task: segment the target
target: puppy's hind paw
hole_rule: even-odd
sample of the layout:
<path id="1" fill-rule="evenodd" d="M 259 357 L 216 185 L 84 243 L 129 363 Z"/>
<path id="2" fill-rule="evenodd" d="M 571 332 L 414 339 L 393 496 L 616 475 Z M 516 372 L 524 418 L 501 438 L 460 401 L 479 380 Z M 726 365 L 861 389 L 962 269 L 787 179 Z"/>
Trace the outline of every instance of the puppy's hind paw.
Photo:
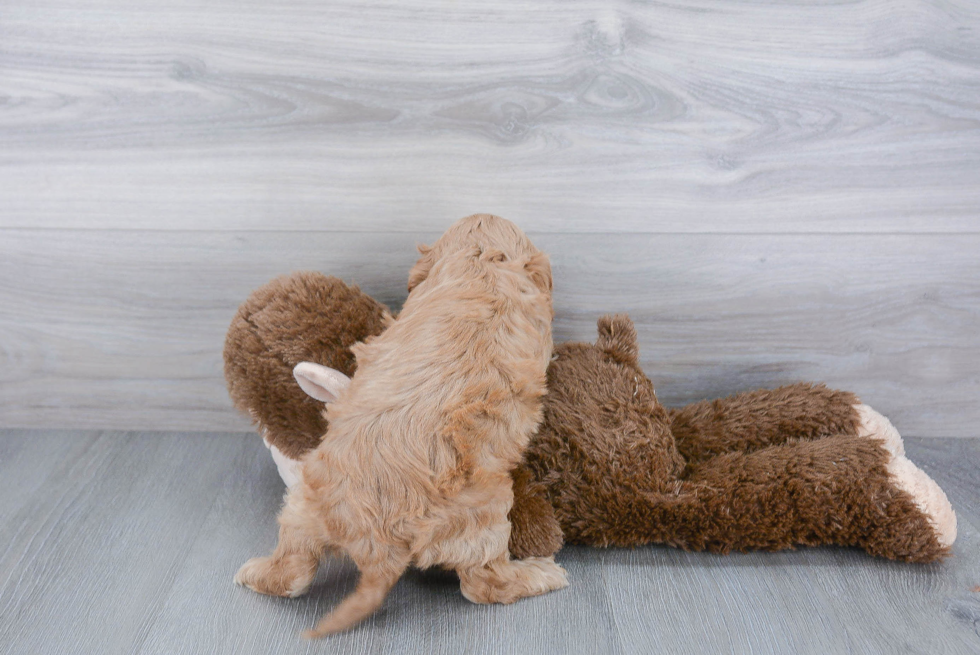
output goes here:
<path id="1" fill-rule="evenodd" d="M 538 595 L 564 588 L 569 586 L 567 574 L 564 568 L 554 562 L 553 557 L 534 557 L 519 561 L 528 567 L 526 578 L 530 592 L 529 595 Z"/>
<path id="2" fill-rule="evenodd" d="M 265 557 L 258 557 L 248 561 L 239 569 L 234 578 L 235 583 L 246 587 L 258 593 L 283 597 L 296 597 L 303 594 L 309 587 L 315 574 L 315 567 L 311 572 L 307 566 L 305 571 L 289 565 L 288 560 Z"/>
<path id="3" fill-rule="evenodd" d="M 564 569 L 555 563 L 552 557 L 533 557 L 520 560 L 509 560 L 493 562 L 486 566 L 459 570 L 462 594 L 473 603 L 495 603 L 510 604 L 522 598 L 544 594 L 568 586 L 567 574 Z"/>

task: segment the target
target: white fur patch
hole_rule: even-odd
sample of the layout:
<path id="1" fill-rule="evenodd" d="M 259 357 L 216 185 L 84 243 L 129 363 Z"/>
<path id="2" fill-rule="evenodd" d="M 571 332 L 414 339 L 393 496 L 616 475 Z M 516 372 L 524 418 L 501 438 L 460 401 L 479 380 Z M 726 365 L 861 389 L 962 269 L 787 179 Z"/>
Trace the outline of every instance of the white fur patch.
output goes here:
<path id="1" fill-rule="evenodd" d="M 888 419 L 867 405 L 862 404 L 854 406 L 862 420 L 858 430 L 859 436 L 881 440 L 891 456 L 887 466 L 891 478 L 897 487 L 908 493 L 912 498 L 919 510 L 925 514 L 935 529 L 939 543 L 944 546 L 950 546 L 955 540 L 957 533 L 957 523 L 955 513 L 945 494 L 939 485 L 905 456 L 904 444 L 899 433 Z"/>
<path id="2" fill-rule="evenodd" d="M 905 455 L 903 439 L 890 421 L 884 416 L 865 404 L 854 405 L 860 417 L 861 423 L 858 429 L 858 436 L 879 439 L 885 442 L 885 448 L 894 456 L 901 457 Z"/>
<path id="3" fill-rule="evenodd" d="M 957 533 L 957 522 L 955 513 L 943 490 L 924 472 L 905 457 L 893 457 L 887 466 L 892 479 L 897 486 L 911 495 L 916 505 L 929 519 L 936 531 L 938 540 L 942 546 L 950 546 L 955 540 Z"/>
<path id="4" fill-rule="evenodd" d="M 287 487 L 293 487 L 299 479 L 300 475 L 301 462 L 290 458 L 284 455 L 280 450 L 263 438 L 264 445 L 269 448 L 280 475 Z"/>

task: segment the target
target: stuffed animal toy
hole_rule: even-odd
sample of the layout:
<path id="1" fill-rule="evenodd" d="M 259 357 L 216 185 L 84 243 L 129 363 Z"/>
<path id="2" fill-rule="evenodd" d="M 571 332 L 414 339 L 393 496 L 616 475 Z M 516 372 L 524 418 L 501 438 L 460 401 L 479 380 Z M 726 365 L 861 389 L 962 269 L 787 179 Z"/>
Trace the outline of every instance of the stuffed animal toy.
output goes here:
<path id="1" fill-rule="evenodd" d="M 940 486 L 905 457 L 901 437 L 888 420 L 847 392 L 810 384 L 798 384 L 667 409 L 658 402 L 653 385 L 640 368 L 636 333 L 628 316 L 601 317 L 596 344 L 557 343 L 547 379 L 543 422 L 525 454 L 525 462 L 512 473 L 515 494 L 509 550 L 517 558 L 552 555 L 566 542 L 599 546 L 634 546 L 653 543 L 722 553 L 755 549 L 772 550 L 828 544 L 859 547 L 874 555 L 912 562 L 931 562 L 947 556 L 956 534 L 956 517 Z M 344 388 L 355 364 L 349 346 L 381 333 L 392 319 L 391 311 L 356 288 L 315 272 L 280 277 L 255 292 L 240 308 L 229 329 L 224 352 L 226 381 L 235 406 L 250 416 L 261 431 L 288 486 L 295 479 L 298 462 L 327 432 L 322 407 Z"/>

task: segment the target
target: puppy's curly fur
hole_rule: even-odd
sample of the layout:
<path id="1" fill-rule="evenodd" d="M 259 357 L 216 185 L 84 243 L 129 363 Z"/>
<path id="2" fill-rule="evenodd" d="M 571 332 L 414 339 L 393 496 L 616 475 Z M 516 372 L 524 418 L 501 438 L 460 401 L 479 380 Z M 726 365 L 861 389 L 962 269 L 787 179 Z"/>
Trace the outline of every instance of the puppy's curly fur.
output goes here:
<path id="1" fill-rule="evenodd" d="M 321 444 L 304 458 L 301 481 L 290 490 L 280 517 L 279 545 L 270 557 L 252 559 L 237 572 L 236 581 L 264 594 L 294 596 L 303 593 L 312 581 L 321 555 L 328 549 L 346 553 L 362 571 L 357 589 L 307 635 L 319 636 L 344 630 L 374 612 L 407 566 L 443 566 L 458 571 L 464 596 L 475 602 L 508 602 L 566 586 L 565 572 L 549 557 L 510 561 L 508 543 L 513 495 L 509 474 L 542 419 L 541 403 L 552 349 L 550 261 L 514 224 L 495 216 L 475 215 L 457 222 L 431 248 L 420 247 L 421 256 L 410 276 L 410 294 L 399 317 L 382 335 L 353 347 L 358 369 L 349 387 L 327 410 L 329 428 Z"/>

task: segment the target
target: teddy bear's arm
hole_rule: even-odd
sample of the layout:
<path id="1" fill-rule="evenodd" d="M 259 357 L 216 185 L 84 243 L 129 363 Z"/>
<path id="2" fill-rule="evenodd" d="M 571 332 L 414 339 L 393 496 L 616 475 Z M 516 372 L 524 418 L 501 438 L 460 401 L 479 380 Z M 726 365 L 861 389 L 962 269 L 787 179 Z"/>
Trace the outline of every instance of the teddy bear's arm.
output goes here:
<path id="1" fill-rule="evenodd" d="M 547 557 L 555 554 L 563 545 L 562 530 L 555 516 L 554 510 L 546 495 L 543 485 L 535 483 L 532 475 L 522 463 L 511 472 L 513 483 L 514 503 L 509 516 L 512 526 L 509 544 L 510 553 L 514 559 L 523 559 L 529 557 Z"/>
<path id="2" fill-rule="evenodd" d="M 791 440 L 811 440 L 837 434 L 855 436 L 858 432 L 861 420 L 858 409 L 860 402 L 853 393 L 829 389 L 823 385 L 800 383 L 769 390 L 758 390 L 709 401 L 702 401 L 680 408 L 668 410 L 678 450 L 690 464 L 729 452 L 749 452 Z"/>

